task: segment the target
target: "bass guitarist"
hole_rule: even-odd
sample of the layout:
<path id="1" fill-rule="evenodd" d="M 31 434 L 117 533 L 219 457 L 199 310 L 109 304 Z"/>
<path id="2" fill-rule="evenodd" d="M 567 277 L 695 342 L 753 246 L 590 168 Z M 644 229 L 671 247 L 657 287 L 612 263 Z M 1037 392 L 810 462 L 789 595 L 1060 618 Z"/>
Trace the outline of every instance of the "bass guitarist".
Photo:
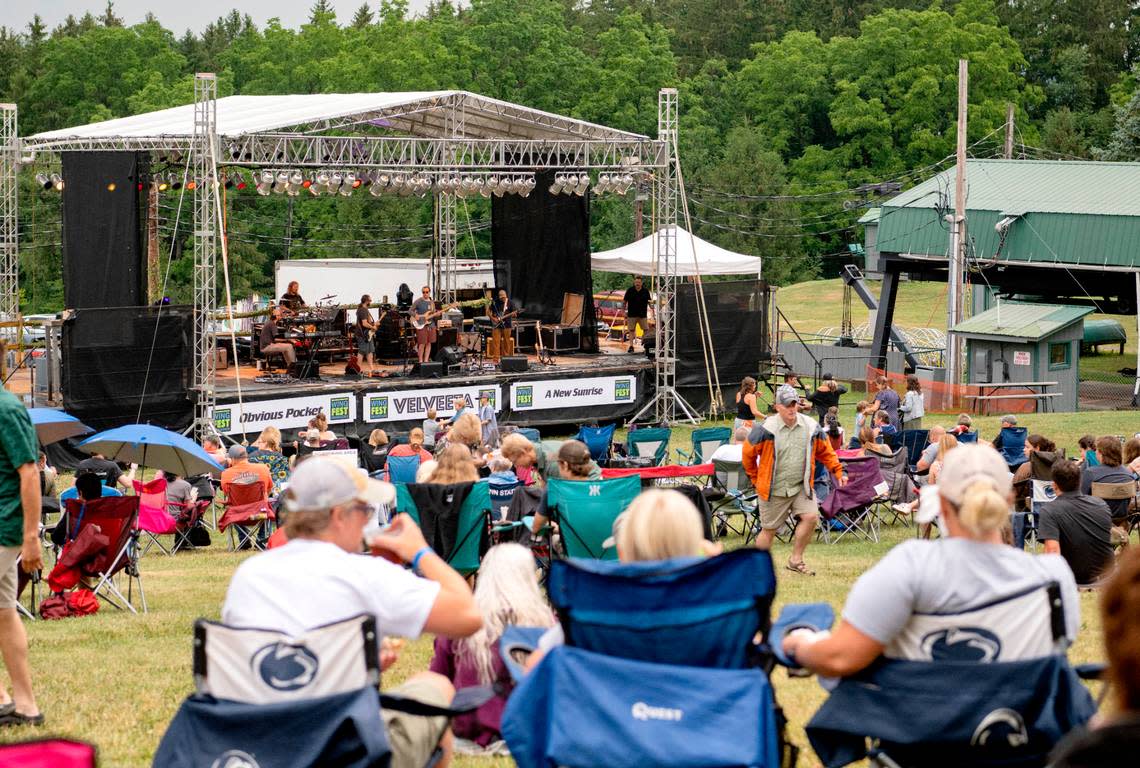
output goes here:
<path id="1" fill-rule="evenodd" d="M 513 355 L 512 318 L 519 314 L 519 310 L 514 307 L 505 289 L 499 288 L 496 300 L 489 305 L 488 310 L 492 323 L 494 341 L 492 348 L 498 351 L 499 355 Z"/>

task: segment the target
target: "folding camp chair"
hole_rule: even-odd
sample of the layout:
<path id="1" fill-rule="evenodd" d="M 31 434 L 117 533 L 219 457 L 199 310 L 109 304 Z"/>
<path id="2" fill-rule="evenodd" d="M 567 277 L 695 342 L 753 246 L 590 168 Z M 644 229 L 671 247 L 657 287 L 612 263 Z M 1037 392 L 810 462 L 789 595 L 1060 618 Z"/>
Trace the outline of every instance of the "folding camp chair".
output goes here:
<path id="1" fill-rule="evenodd" d="M 956 435 L 956 439 L 960 445 L 971 444 L 976 444 L 979 440 L 979 434 L 976 430 L 974 431 L 964 432 Z"/>
<path id="2" fill-rule="evenodd" d="M 225 510 L 219 522 L 219 531 L 225 531 L 228 527 L 231 552 L 247 546 L 263 550 L 267 539 L 272 532 L 271 527 L 277 518 L 269 501 L 263 484 L 259 480 L 249 483 L 236 483 L 229 486 L 229 491 L 224 503 Z"/>
<path id="3" fill-rule="evenodd" d="M 599 427 L 581 426 L 575 438 L 583 443 L 588 447 L 592 459 L 600 465 L 603 465 L 609 461 L 611 453 L 615 425 L 610 425 Z"/>
<path id="4" fill-rule="evenodd" d="M 917 491 L 909 470 L 907 453 L 905 447 L 900 447 L 890 456 L 876 455 L 884 482 L 889 486 L 887 492 L 876 498 L 875 512 L 882 520 L 885 515 L 879 513 L 885 509 L 892 516 L 888 524 L 892 525 L 898 522 L 909 524 L 908 520 L 895 508 L 895 504 L 909 504 L 917 498 Z"/>
<path id="5" fill-rule="evenodd" d="M 872 766 L 974 767 L 1045 766 L 1050 749 L 1067 731 L 1086 722 L 1096 711 L 1095 703 L 1066 659 L 1066 626 L 1060 586 L 1053 581 L 955 613 L 914 614 L 900 640 L 894 641 L 881 660 L 864 671 L 841 681 L 805 728 L 814 750 L 827 768 L 844 765 L 870 756 Z"/>
<path id="6" fill-rule="evenodd" d="M 718 537 L 730 532 L 743 537 L 745 546 L 754 538 L 758 531 L 759 522 L 757 496 L 750 480 L 744 470 L 742 463 L 717 459 L 713 461 L 714 473 L 706 490 L 706 497 L 712 504 L 713 530 Z M 732 519 L 738 515 L 741 517 L 739 525 L 734 524 Z"/>
<path id="7" fill-rule="evenodd" d="M 96 749 L 94 745 L 78 741 L 55 738 L 46 738 L 0 745 L 0 764 L 17 768 L 96 768 Z"/>
<path id="8" fill-rule="evenodd" d="M 608 480 L 586 481 L 551 479 L 547 487 L 547 507 L 550 518 L 558 523 L 567 556 L 574 557 L 613 560 L 617 559 L 616 548 L 603 546 L 606 539 L 612 536 L 613 522 L 641 492 L 640 479 L 634 475 Z"/>
<path id="9" fill-rule="evenodd" d="M 1028 511 L 1015 511 L 1011 513 L 1011 522 L 1013 545 L 1023 549 L 1028 541 L 1032 551 L 1036 551 L 1038 543 L 1037 530 L 1042 508 L 1056 499 L 1056 492 L 1050 480 L 1032 479 L 1028 481 L 1030 489 L 1028 497 Z"/>
<path id="10" fill-rule="evenodd" d="M 519 427 L 514 431 L 524 436 L 533 443 L 537 444 L 541 442 L 542 438 L 539 430 L 535 428 L 523 427 Z"/>
<path id="11" fill-rule="evenodd" d="M 139 556 L 146 554 L 152 546 L 157 546 L 164 554 L 172 555 L 172 548 L 168 549 L 158 537 L 165 535 L 174 535 L 177 531 L 177 519 L 168 513 L 166 497 L 167 483 L 165 477 L 161 476 L 147 483 L 132 480 L 135 494 L 139 499 L 139 516 L 138 527 L 145 540 Z"/>
<path id="12" fill-rule="evenodd" d="M 1028 458 L 1025 453 L 1025 444 L 1028 431 L 1026 427 L 1005 427 L 1000 430 L 996 447 L 1009 467 L 1010 471 L 1014 471 L 1017 467 L 1026 462 Z"/>
<path id="13" fill-rule="evenodd" d="M 387 463 L 388 481 L 394 484 L 401 483 L 414 483 L 420 464 L 420 456 L 416 454 L 409 456 L 388 456 Z"/>
<path id="14" fill-rule="evenodd" d="M 505 482 L 492 477 L 488 479 L 488 491 L 491 513 L 491 523 L 507 521 L 508 512 L 516 491 L 522 485 L 521 481 Z"/>
<path id="15" fill-rule="evenodd" d="M 657 562 L 623 563 L 575 560 L 554 562 L 549 581 L 550 600 L 558 613 L 566 643 L 549 651 L 512 693 L 502 719 L 502 733 L 519 768 L 562 765 L 590 768 L 619 765 L 685 766 L 689 768 L 741 765 L 769 768 L 795 764 L 795 749 L 783 739 L 783 721 L 767 675 L 778 660 L 768 645 L 777 635 L 769 617 L 776 581 L 769 552 L 746 548 L 711 558 L 687 558 Z M 522 633 L 511 627 L 505 634 L 500 648 L 510 668 L 515 649 L 525 650 Z"/>
<path id="16" fill-rule="evenodd" d="M 309 630 L 297 638 L 271 630 L 235 628 L 199 619 L 194 626 L 193 670 L 197 692 L 185 699 L 160 742 L 153 764 L 165 768 L 216 766 L 287 765 L 299 768 L 331 765 L 358 768 L 388 764 L 389 744 L 380 709 L 389 708 L 420 715 L 449 717 L 474 710 L 491 696 L 487 689 L 460 690 L 450 707 L 438 707 L 378 692 L 380 640 L 373 615 L 361 615 Z M 438 760 L 438 750 L 429 766 Z"/>
<path id="17" fill-rule="evenodd" d="M 179 506 L 179 513 L 176 519 L 176 526 L 174 534 L 174 543 L 171 549 L 171 553 L 184 549 L 198 549 L 192 540 L 191 531 L 198 526 L 203 524 L 205 513 L 212 503 L 209 499 L 203 500 L 199 499 L 195 501 Z"/>
<path id="18" fill-rule="evenodd" d="M 481 558 L 487 547 L 488 524 L 492 509 L 488 481 L 482 480 L 472 484 L 460 507 L 453 544 L 448 548 L 443 543 L 451 537 L 442 535 L 444 521 L 434 514 L 431 525 L 426 525 L 422 522 L 424 518 L 409 487 L 417 484 L 396 483 L 396 512 L 409 514 L 422 529 L 428 542 L 451 567 L 462 574 L 467 575 L 478 571 Z"/>
<path id="19" fill-rule="evenodd" d="M 899 439 L 901 445 L 905 450 L 909 468 L 914 471 L 923 451 L 929 443 L 929 430 L 921 429 L 910 429 L 901 431 Z"/>
<path id="20" fill-rule="evenodd" d="M 846 485 L 835 488 L 821 506 L 820 535 L 826 543 L 834 543 L 849 535 L 877 543 L 879 523 L 873 508 L 884 496 L 889 489 L 884 481 L 877 457 L 868 456 L 841 459 L 848 479 Z"/>
<path id="21" fill-rule="evenodd" d="M 662 464 L 667 454 L 669 442 L 671 438 L 671 429 L 666 427 L 634 429 L 627 434 L 627 451 L 630 456 L 652 457 L 655 465 Z"/>
<path id="22" fill-rule="evenodd" d="M 709 462 L 714 452 L 722 446 L 728 444 L 732 437 L 732 430 L 728 427 L 711 427 L 693 430 L 691 434 L 692 448 L 688 451 L 682 448 L 675 449 L 678 457 L 678 463 L 689 465 L 695 465 Z"/>
<path id="23" fill-rule="evenodd" d="M 142 612 L 148 612 L 138 562 L 138 522 L 139 496 L 105 497 L 87 502 L 73 498 L 66 502 L 69 540 L 76 538 L 85 527 L 96 525 L 109 542 L 104 551 L 84 565 L 83 572 L 93 583 L 92 592 L 117 608 L 139 613 L 133 604 L 133 595 L 136 585 Z M 121 581 L 126 578 L 126 596 L 122 593 Z"/>

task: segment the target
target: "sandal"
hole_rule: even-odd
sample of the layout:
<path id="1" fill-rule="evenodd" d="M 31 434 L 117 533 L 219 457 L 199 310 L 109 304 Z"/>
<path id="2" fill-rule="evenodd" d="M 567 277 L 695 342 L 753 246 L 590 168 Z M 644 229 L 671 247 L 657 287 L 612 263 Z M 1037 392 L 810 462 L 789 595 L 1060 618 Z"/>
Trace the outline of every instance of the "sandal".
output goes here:
<path id="1" fill-rule="evenodd" d="M 0 704 L 0 717 L 7 716 L 15 711 L 15 705 L 13 701 L 10 701 L 4 704 Z"/>
<path id="2" fill-rule="evenodd" d="M 45 720 L 44 716 L 41 712 L 34 715 L 26 715 L 16 712 L 13 707 L 12 712 L 0 716 L 0 727 L 13 726 L 22 726 L 26 725 L 35 726 L 40 726 L 44 724 Z"/>
<path id="3" fill-rule="evenodd" d="M 814 576 L 815 572 L 808 567 L 804 561 L 800 561 L 797 563 L 789 560 L 786 566 L 787 570 L 803 575 L 810 576 Z"/>

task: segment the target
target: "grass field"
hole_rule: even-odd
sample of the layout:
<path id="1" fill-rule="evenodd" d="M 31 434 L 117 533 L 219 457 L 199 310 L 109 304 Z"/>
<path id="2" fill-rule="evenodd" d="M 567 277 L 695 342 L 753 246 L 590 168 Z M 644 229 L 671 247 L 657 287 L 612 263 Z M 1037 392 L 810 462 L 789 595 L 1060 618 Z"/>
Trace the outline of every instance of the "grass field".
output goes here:
<path id="1" fill-rule="evenodd" d="M 843 285 L 839 278 L 798 283 L 778 290 L 777 301 L 782 312 L 800 333 L 813 333 L 822 329 L 841 326 Z M 944 283 L 907 281 L 900 283 L 895 311 L 895 324 L 904 328 L 929 328 L 946 331 L 946 287 Z M 1104 353 L 1082 355 L 1080 362 L 1082 379 L 1121 381 L 1118 369 L 1136 366 L 1137 341 L 1135 316 L 1092 313 L 1087 319 L 1112 319 L 1121 323 L 1128 337 L 1123 355 L 1115 354 L 1116 347 L 1103 346 Z M 856 296 L 852 311 L 852 321 L 856 326 L 868 322 L 869 312 Z M 881 288 L 878 282 L 868 281 L 869 290 L 877 297 Z"/>
<path id="2" fill-rule="evenodd" d="M 0 740 L 26 739 L 51 734 L 89 740 L 99 745 L 102 766 L 147 766 L 165 729 L 181 701 L 191 690 L 191 624 L 197 617 L 218 618 L 227 583 L 235 567 L 249 554 L 228 552 L 220 535 L 211 547 L 170 557 L 154 551 L 144 557 L 141 566 L 150 613 L 136 616 L 106 608 L 95 616 L 51 622 L 28 622 L 35 689 L 49 722 L 43 729 L 0 732 Z M 830 545 L 815 543 L 806 555 L 818 576 L 800 577 L 782 570 L 789 554 L 787 545 L 778 544 L 773 552 L 779 578 L 775 612 L 786 602 L 828 601 L 838 610 L 855 579 L 893 545 L 913 535 L 911 528 L 885 528 L 879 545 L 849 540 Z M 807 744 L 802 728 L 825 696 L 815 679 L 790 679 L 780 670 L 774 675 L 775 692 L 790 720 L 792 738 L 803 747 Z M 1033 423 L 1047 434 L 1061 436 L 1120 431 L 1122 414 L 1100 414 L 1032 416 Z M 1101 659 L 1099 622 L 1093 594 L 1085 593 L 1081 595 L 1082 629 L 1071 656 L 1077 662 Z M 398 664 L 385 675 L 385 685 L 395 685 L 409 675 L 426 668 L 431 654 L 431 639 L 423 638 L 408 644 Z M 460 768 L 506 768 L 510 760 L 458 759 Z M 688 427 L 674 431 L 673 446 L 688 447 Z M 817 764 L 808 749 L 799 762 L 803 767 Z M 988 420 L 982 420 L 983 433 L 992 428 Z"/>

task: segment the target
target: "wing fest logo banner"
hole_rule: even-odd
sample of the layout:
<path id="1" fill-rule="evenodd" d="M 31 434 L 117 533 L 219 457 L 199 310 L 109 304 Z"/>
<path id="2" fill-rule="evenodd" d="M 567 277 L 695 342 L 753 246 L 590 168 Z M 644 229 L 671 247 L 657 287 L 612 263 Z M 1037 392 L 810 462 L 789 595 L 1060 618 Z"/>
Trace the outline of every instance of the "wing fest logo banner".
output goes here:
<path id="1" fill-rule="evenodd" d="M 552 380 L 530 381 L 524 384 L 516 383 L 511 385 L 511 408 L 518 411 L 615 405 L 636 402 L 636 376 L 617 376 L 613 377 L 579 378 Z"/>

